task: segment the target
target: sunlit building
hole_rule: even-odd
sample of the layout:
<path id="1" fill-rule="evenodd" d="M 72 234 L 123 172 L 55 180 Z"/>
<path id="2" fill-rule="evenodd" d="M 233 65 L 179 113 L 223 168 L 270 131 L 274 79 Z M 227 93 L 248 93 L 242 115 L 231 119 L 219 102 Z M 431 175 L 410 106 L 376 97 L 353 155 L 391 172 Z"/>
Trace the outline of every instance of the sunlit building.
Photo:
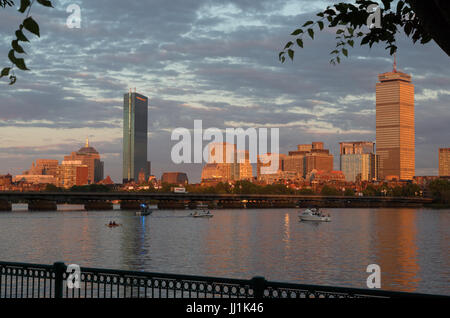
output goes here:
<path id="1" fill-rule="evenodd" d="M 208 163 L 203 167 L 202 172 L 202 181 L 222 182 L 226 182 L 239 180 L 239 166 L 237 162 L 237 152 L 235 144 L 227 143 L 210 143 L 208 147 Z"/>
<path id="2" fill-rule="evenodd" d="M 239 174 L 237 179 L 240 180 L 251 180 L 253 177 L 253 169 L 252 165 L 250 161 L 249 152 L 248 150 L 238 150 L 237 153 L 237 160 L 238 164 Z"/>
<path id="3" fill-rule="evenodd" d="M 187 185 L 188 183 L 188 178 L 186 173 L 180 172 L 165 172 L 162 174 L 161 181 L 162 183 L 175 184 L 182 186 L 180 185 Z"/>
<path id="4" fill-rule="evenodd" d="M 367 181 L 372 181 L 377 179 L 377 157 L 375 154 L 375 144 L 372 142 L 361 141 L 359 142 L 340 142 L 340 169 L 344 174 L 346 181 L 354 182 Z"/>
<path id="5" fill-rule="evenodd" d="M 88 183 L 91 184 L 100 182 L 104 177 L 104 162 L 102 161 L 99 153 L 94 147 L 90 146 L 88 138 L 86 142 L 84 147 L 80 148 L 77 152 L 73 152 L 69 155 L 64 157 L 64 161 L 75 161 L 79 160 L 84 165 L 88 166 Z"/>
<path id="6" fill-rule="evenodd" d="M 450 148 L 440 148 L 439 151 L 439 176 L 450 176 Z"/>
<path id="7" fill-rule="evenodd" d="M 58 160 L 50 159 L 37 159 L 36 162 L 33 162 L 31 168 L 23 173 L 25 175 L 49 175 L 56 176 L 56 172 L 58 164 L 59 164 Z"/>
<path id="8" fill-rule="evenodd" d="M 151 173 L 150 168 L 150 164 L 147 159 L 148 125 L 148 98 L 135 92 L 134 93 L 130 92 L 124 95 L 123 124 L 123 182 L 138 181 L 139 173 L 144 170 L 146 181 Z"/>
<path id="9" fill-rule="evenodd" d="M 88 166 L 84 164 L 81 160 L 65 160 L 58 166 L 57 170 L 56 183 L 57 187 L 70 188 L 73 186 L 80 186 L 88 184 L 88 170 L 89 172 Z"/>
<path id="10" fill-rule="evenodd" d="M 397 71 L 395 60 L 394 67 L 392 72 L 383 73 L 378 76 L 379 81 L 376 85 L 376 141 L 377 145 L 376 152 L 379 157 L 379 176 L 380 180 L 396 178 L 402 180 L 412 180 L 415 174 L 415 150 L 414 95 L 414 86 L 411 82 L 411 76 L 403 72 Z"/>

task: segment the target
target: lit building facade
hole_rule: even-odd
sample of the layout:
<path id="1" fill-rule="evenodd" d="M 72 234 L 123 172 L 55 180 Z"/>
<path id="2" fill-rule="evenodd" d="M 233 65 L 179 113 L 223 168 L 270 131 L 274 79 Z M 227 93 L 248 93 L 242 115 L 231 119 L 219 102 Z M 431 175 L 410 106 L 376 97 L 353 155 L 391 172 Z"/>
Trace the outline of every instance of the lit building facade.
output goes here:
<path id="1" fill-rule="evenodd" d="M 444 176 L 448 177 L 449 175 L 450 177 L 450 148 L 440 148 L 439 151 L 439 176 L 443 177 Z"/>
<path id="2" fill-rule="evenodd" d="M 362 141 L 360 142 L 340 142 L 340 169 L 343 173 L 346 181 L 354 182 L 363 181 L 370 181 L 377 180 L 377 157 L 375 154 L 375 143 Z"/>
<path id="3" fill-rule="evenodd" d="M 210 143 L 208 147 L 208 163 L 203 167 L 202 172 L 202 181 L 225 182 L 234 181 L 239 180 L 239 165 L 237 161 L 237 152 L 235 144 L 227 143 Z"/>
<path id="4" fill-rule="evenodd" d="M 90 184 L 97 183 L 104 179 L 104 162 L 101 161 L 101 158 L 99 153 L 94 147 L 90 146 L 88 138 L 86 139 L 86 143 L 84 147 L 80 148 L 77 152 L 72 152 L 71 155 L 65 156 L 64 159 L 66 161 L 81 161 L 82 164 L 88 166 L 88 183 Z"/>
<path id="5" fill-rule="evenodd" d="M 58 164 L 59 164 L 58 160 L 48 159 L 37 159 L 36 162 L 33 162 L 31 168 L 27 171 L 24 172 L 24 175 L 49 175 L 56 176 L 56 172 Z"/>
<path id="6" fill-rule="evenodd" d="M 65 160 L 58 166 L 57 170 L 56 183 L 57 187 L 70 188 L 73 186 L 80 186 L 88 184 L 88 166 L 83 164 L 81 160 Z"/>
<path id="7" fill-rule="evenodd" d="M 124 95 L 123 124 L 123 182 L 137 181 L 140 172 L 144 171 L 146 180 L 151 175 L 150 164 L 147 160 L 148 124 L 148 98 L 135 92 L 134 93 L 130 92 Z"/>
<path id="8" fill-rule="evenodd" d="M 178 172 L 166 172 L 162 174 L 161 181 L 163 183 L 174 184 L 183 185 L 187 185 L 188 183 L 188 178 L 186 173 Z"/>
<path id="9" fill-rule="evenodd" d="M 407 74 L 397 71 L 395 61 L 394 68 L 392 72 L 383 73 L 378 76 L 379 81 L 376 85 L 376 141 L 377 145 L 376 152 L 379 157 L 379 169 L 378 173 L 381 180 L 388 179 L 397 178 L 401 180 L 412 180 L 415 174 L 415 150 L 414 95 L 414 86 L 411 81 L 411 76 Z"/>

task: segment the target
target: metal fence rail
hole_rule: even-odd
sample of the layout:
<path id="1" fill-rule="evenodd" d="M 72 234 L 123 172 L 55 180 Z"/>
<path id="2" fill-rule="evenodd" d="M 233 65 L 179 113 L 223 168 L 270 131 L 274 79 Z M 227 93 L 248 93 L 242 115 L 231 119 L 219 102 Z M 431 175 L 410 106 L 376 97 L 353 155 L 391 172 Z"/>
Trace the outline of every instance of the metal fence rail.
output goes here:
<path id="1" fill-rule="evenodd" d="M 70 274 L 66 272 L 67 266 L 63 263 L 55 263 L 51 265 L 28 264 L 22 263 L 0 262 L 0 298 L 399 298 L 448 297 L 443 296 L 413 293 L 396 292 L 379 290 L 283 283 L 266 281 L 263 277 L 255 277 L 250 280 L 154 273 L 143 272 L 92 268 L 81 268 L 79 288 L 69 288 L 67 280 Z"/>

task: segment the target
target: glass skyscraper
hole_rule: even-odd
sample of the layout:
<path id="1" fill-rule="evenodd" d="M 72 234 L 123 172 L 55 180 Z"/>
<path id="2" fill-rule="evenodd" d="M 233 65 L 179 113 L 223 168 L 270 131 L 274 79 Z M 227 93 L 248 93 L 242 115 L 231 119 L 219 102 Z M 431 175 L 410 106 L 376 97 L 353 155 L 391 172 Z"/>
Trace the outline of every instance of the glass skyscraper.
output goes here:
<path id="1" fill-rule="evenodd" d="M 135 92 L 124 94 L 123 131 L 123 182 L 138 181 L 139 172 L 144 171 L 147 181 L 150 174 L 149 167 L 151 166 L 147 160 L 148 124 L 148 98 Z"/>

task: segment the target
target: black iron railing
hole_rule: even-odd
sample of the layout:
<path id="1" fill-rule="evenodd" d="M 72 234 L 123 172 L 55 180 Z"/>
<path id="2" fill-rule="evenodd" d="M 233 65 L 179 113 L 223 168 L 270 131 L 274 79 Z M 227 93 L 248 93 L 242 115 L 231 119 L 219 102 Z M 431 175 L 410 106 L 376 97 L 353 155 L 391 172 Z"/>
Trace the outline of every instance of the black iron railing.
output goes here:
<path id="1" fill-rule="evenodd" d="M 0 262 L 0 298 L 387 298 L 448 297 L 435 295 L 387 291 L 383 290 L 348 288 L 273 282 L 267 281 L 262 277 L 255 277 L 249 280 L 154 273 L 80 267 L 79 288 L 69 288 L 68 280 L 70 273 L 66 272 L 67 266 L 63 263 L 55 263 L 51 265 Z"/>

